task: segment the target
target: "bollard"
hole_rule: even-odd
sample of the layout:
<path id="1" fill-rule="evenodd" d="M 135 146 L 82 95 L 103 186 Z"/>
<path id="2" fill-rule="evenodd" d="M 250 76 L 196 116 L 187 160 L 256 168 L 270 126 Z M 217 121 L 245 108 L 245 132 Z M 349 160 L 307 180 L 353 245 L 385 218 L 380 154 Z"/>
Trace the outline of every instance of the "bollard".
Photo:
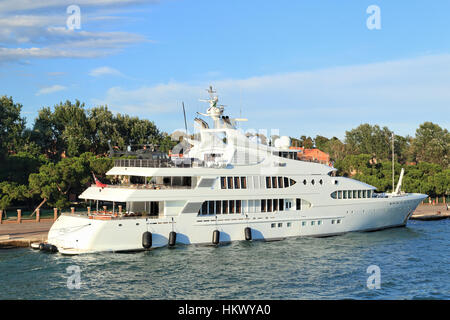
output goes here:
<path id="1" fill-rule="evenodd" d="M 0 224 L 2 224 L 3 214 L 3 210 L 0 210 Z"/>
<path id="2" fill-rule="evenodd" d="M 56 221 L 58 217 L 58 209 L 56 208 L 52 209 L 54 210 L 54 221 Z"/>
<path id="3" fill-rule="evenodd" d="M 119 205 L 118 207 L 119 211 L 119 215 L 122 215 L 122 205 Z"/>
<path id="4" fill-rule="evenodd" d="M 36 209 L 36 222 L 40 222 L 40 209 Z"/>
<path id="5" fill-rule="evenodd" d="M 104 213 L 106 213 L 107 209 L 107 206 L 103 206 Z"/>
<path id="6" fill-rule="evenodd" d="M 17 223 L 21 223 L 21 212 L 22 214 L 21 210 L 22 209 L 17 209 Z"/>
<path id="7" fill-rule="evenodd" d="M 71 213 L 74 214 L 75 212 L 75 207 L 71 207 L 70 210 L 71 208 Z"/>
<path id="8" fill-rule="evenodd" d="M 89 205 L 87 208 L 88 215 L 92 214 L 91 213 L 91 208 Z"/>

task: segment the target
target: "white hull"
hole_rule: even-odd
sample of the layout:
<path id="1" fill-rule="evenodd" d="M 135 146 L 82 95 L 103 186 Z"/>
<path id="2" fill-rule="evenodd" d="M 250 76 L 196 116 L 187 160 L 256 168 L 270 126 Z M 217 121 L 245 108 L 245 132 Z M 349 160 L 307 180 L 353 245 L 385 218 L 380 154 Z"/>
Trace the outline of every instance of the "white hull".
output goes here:
<path id="1" fill-rule="evenodd" d="M 365 199 L 359 203 L 344 203 L 339 206 L 317 206 L 304 211 L 277 212 L 267 213 L 229 214 L 218 217 L 212 216 L 182 215 L 175 217 L 165 217 L 154 219 L 141 217 L 107 220 L 98 220 L 88 219 L 87 216 L 65 215 L 60 216 L 50 230 L 48 242 L 58 247 L 59 252 L 63 254 L 75 254 L 101 252 L 114 252 L 143 250 L 142 239 L 143 233 L 147 231 L 152 232 L 152 248 L 168 246 L 169 233 L 174 230 L 177 234 L 176 243 L 181 244 L 212 244 L 213 230 L 220 230 L 220 243 L 245 240 L 244 229 L 249 226 L 252 231 L 252 240 L 277 240 L 289 237 L 314 236 L 324 236 L 335 235 L 355 231 L 371 231 L 394 227 L 405 226 L 409 217 L 425 196 L 420 194 L 411 194 L 400 197 Z M 315 225 L 310 225 L 313 220 Z"/>

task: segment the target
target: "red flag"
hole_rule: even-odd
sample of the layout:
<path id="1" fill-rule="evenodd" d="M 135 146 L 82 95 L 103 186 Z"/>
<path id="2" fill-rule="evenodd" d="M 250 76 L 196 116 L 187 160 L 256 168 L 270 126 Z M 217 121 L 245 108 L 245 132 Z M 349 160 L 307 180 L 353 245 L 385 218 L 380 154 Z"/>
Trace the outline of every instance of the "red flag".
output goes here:
<path id="1" fill-rule="evenodd" d="M 101 187 L 102 188 L 107 187 L 107 185 L 102 183 L 98 180 L 94 174 L 95 173 L 92 173 L 94 178 L 95 183 L 97 187 Z"/>

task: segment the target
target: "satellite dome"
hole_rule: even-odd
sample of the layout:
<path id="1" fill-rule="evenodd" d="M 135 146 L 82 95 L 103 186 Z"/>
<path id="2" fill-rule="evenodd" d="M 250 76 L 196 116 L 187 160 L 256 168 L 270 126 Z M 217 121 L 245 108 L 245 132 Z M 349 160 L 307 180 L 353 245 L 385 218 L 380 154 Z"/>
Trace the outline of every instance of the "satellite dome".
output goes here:
<path id="1" fill-rule="evenodd" d="M 276 148 L 283 149 L 287 149 L 290 147 L 291 143 L 291 139 L 287 136 L 283 136 L 275 140 L 274 144 Z"/>

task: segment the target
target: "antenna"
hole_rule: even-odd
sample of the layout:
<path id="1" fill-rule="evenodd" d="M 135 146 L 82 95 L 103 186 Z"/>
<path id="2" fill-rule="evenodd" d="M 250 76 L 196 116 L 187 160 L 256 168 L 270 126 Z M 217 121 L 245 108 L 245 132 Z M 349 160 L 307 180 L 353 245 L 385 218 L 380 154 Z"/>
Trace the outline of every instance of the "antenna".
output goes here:
<path id="1" fill-rule="evenodd" d="M 394 193 L 395 184 L 394 180 L 395 176 L 394 165 L 394 134 L 392 131 L 392 193 Z"/>
<path id="2" fill-rule="evenodd" d="M 187 124 L 186 120 L 186 116 L 184 102 L 182 102 L 182 103 L 184 118 L 185 125 L 186 135 L 188 135 Z"/>

